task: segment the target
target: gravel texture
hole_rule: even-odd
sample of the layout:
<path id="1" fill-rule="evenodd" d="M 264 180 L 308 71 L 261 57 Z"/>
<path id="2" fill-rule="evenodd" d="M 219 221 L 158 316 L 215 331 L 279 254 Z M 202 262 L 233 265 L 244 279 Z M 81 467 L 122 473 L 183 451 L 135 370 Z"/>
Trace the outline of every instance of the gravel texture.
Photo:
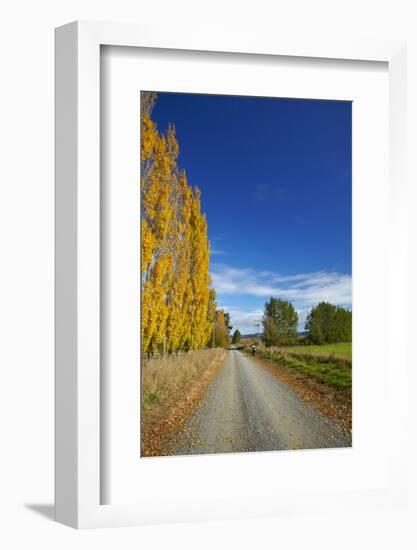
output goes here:
<path id="1" fill-rule="evenodd" d="M 229 351 L 223 368 L 212 382 L 204 399 L 186 423 L 182 432 L 171 446 L 170 453 L 178 455 L 234 452 L 347 447 L 351 447 L 351 436 L 343 431 L 333 420 L 323 415 L 296 395 L 290 388 L 278 380 L 256 363 L 238 351 Z"/>

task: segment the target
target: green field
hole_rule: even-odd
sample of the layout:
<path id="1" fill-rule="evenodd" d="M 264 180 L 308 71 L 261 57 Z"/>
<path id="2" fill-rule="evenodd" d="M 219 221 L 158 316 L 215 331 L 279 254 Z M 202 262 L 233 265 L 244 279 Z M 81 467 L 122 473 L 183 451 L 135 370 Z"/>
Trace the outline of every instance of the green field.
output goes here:
<path id="1" fill-rule="evenodd" d="M 350 342 L 348 343 L 341 343 L 318 345 L 307 345 L 286 347 L 282 349 L 290 353 L 312 354 L 313 355 L 328 356 L 333 355 L 337 357 L 344 358 L 352 359 L 352 343 Z"/>
<path id="2" fill-rule="evenodd" d="M 257 352 L 259 356 L 313 378 L 324 384 L 328 385 L 340 390 L 350 389 L 352 384 L 352 365 L 351 361 L 352 351 L 352 347 L 351 343 L 341 343 L 318 346 L 273 347 L 269 348 L 260 347 Z"/>

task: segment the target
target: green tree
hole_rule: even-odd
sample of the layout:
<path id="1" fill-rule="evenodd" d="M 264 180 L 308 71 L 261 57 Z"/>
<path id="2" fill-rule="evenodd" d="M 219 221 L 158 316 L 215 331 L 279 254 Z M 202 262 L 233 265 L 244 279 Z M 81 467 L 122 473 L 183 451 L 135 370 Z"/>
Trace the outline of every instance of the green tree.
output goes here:
<path id="1" fill-rule="evenodd" d="M 273 345 L 289 343 L 296 338 L 297 334 L 298 316 L 292 304 L 288 301 L 283 300 L 271 297 L 269 301 L 265 304 L 263 320 L 264 333 L 263 338 L 267 345 Z"/>
<path id="2" fill-rule="evenodd" d="M 224 313 L 225 325 L 227 329 L 229 335 L 233 327 L 230 323 L 230 314 L 226 312 Z"/>
<path id="3" fill-rule="evenodd" d="M 233 335 L 232 339 L 232 343 L 235 344 L 239 343 L 241 339 L 241 334 L 239 330 L 237 329 L 236 329 Z"/>
<path id="4" fill-rule="evenodd" d="M 264 316 L 263 323 L 263 332 L 262 339 L 265 345 L 269 346 L 278 345 L 280 342 L 280 337 L 277 325 L 273 319 Z"/>
<path id="5" fill-rule="evenodd" d="M 321 302 L 311 310 L 307 317 L 305 328 L 308 332 L 308 338 L 312 343 L 319 344 L 327 343 L 348 342 L 352 341 L 352 312 L 342 307 L 333 305 L 327 302 Z"/>

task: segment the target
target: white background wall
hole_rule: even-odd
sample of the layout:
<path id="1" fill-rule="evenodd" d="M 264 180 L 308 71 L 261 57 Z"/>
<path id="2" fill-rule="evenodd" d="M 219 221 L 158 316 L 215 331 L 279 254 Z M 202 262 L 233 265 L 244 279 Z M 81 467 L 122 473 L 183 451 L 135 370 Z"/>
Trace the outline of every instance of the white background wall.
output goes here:
<path id="1" fill-rule="evenodd" d="M 301 548 L 411 548 L 417 546 L 412 521 L 417 516 L 415 473 L 411 471 L 412 494 L 410 509 L 370 513 L 366 515 L 326 516 L 288 517 L 267 520 L 197 525 L 158 526 L 100 531 L 77 532 L 51 522 L 53 491 L 53 28 L 75 19 L 109 20 L 146 23 L 165 22 L 178 27 L 206 23 L 214 26 L 220 22 L 234 26 L 247 26 L 248 30 L 268 28 L 278 33 L 304 34 L 312 32 L 370 37 L 407 38 L 409 50 L 409 166 L 411 187 L 409 200 L 413 234 L 417 235 L 415 219 L 417 170 L 413 165 L 416 150 L 417 46 L 417 19 L 412 0 L 349 0 L 235 1 L 147 0 L 60 0 L 14 0 L 1 8 L 0 121 L 1 157 L 0 240 L 0 319 L 0 546 L 6 549 L 33 547 L 56 548 L 138 548 L 192 548 L 227 547 L 258 548 L 281 546 L 286 549 Z M 410 414 L 416 419 L 416 408 L 412 400 L 417 375 L 410 369 Z M 410 341 L 416 333 L 413 310 L 417 312 L 415 296 L 410 296 Z M 410 421 L 410 459 L 416 458 L 415 423 Z M 416 263 L 410 262 L 410 280 L 417 280 Z M 415 260 L 415 238 L 409 245 Z"/>

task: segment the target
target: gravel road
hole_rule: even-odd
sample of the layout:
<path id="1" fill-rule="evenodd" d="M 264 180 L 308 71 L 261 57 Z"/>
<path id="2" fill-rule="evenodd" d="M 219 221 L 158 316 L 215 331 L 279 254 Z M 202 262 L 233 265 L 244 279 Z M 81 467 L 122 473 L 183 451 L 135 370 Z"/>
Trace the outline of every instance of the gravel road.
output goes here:
<path id="1" fill-rule="evenodd" d="M 172 446 L 171 452 L 177 455 L 291 449 L 302 449 L 332 447 L 351 447 L 351 436 L 343 432 L 334 422 L 307 404 L 290 389 L 249 358 L 238 351 L 229 351 L 224 366 L 218 375 L 211 383 L 205 398 L 191 417 L 187 421 L 184 430 Z"/>

